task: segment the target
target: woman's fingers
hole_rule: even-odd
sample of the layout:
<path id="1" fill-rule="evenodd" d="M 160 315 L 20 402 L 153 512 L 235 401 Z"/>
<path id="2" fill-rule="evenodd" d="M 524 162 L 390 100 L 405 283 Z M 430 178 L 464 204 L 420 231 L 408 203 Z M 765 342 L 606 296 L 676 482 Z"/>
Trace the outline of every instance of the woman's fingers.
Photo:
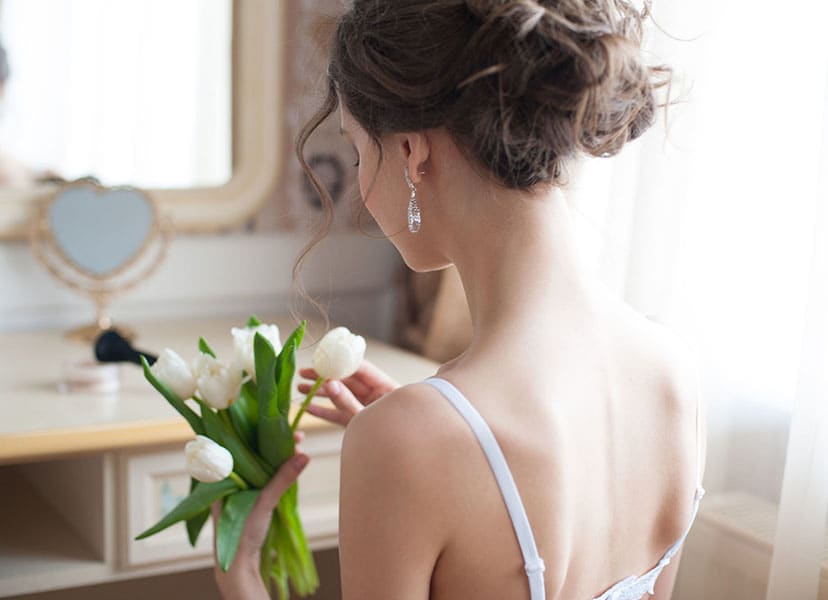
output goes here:
<path id="1" fill-rule="evenodd" d="M 315 381 L 318 377 L 317 372 L 312 368 L 299 368 L 299 375 L 307 379 L 313 380 Z"/>
<path id="2" fill-rule="evenodd" d="M 356 397 L 361 398 L 370 394 L 373 391 L 353 376 L 341 380 L 349 388 Z M 299 382 L 298 389 L 300 393 L 305 394 L 309 393 L 313 384 L 309 382 Z M 299 372 L 309 380 L 316 381 L 316 372 L 312 369 L 304 369 Z M 324 385 L 316 393 L 316 395 L 325 396 Z"/>
<path id="3" fill-rule="evenodd" d="M 362 400 L 370 396 L 373 392 L 373 390 L 359 379 L 354 374 L 341 380 L 340 381 L 348 387 L 356 397 Z"/>
<path id="4" fill-rule="evenodd" d="M 352 377 L 356 377 L 367 386 L 371 388 L 391 386 L 393 388 L 399 387 L 399 384 L 386 373 L 369 361 L 364 358 L 359 368 Z"/>
<path id="5" fill-rule="evenodd" d="M 326 397 L 332 400 L 335 404 L 341 404 L 349 407 L 349 409 L 356 407 L 358 409 L 362 408 L 362 398 L 339 380 L 329 380 L 319 388 L 315 395 L 319 397 Z M 301 383 L 297 386 L 300 393 L 307 394 L 311 388 L 310 384 Z"/>
<path id="6" fill-rule="evenodd" d="M 353 374 L 341 380 L 362 405 L 368 405 L 399 386 L 399 384 L 371 363 L 364 360 L 359 369 Z M 313 386 L 310 382 L 303 382 L 298 385 L 299 393 L 308 394 Z M 312 369 L 303 369 L 299 372 L 304 376 L 315 381 L 316 372 Z M 327 397 L 324 386 L 315 393 L 320 396 Z"/>
<path id="7" fill-rule="evenodd" d="M 299 383 L 297 387 L 300 393 L 305 394 L 309 393 L 312 386 L 311 384 L 305 383 Z M 321 389 L 317 391 L 316 395 L 322 395 L 323 393 Z"/>
<path id="8" fill-rule="evenodd" d="M 307 413 L 332 423 L 344 426 L 348 424 L 350 417 L 337 409 L 311 404 L 306 409 Z"/>
<path id="9" fill-rule="evenodd" d="M 297 479 L 299 475 L 307 465 L 310 459 L 308 455 L 297 451 L 289 460 L 284 463 L 266 486 L 262 490 L 254 509 L 261 508 L 269 518 L 270 514 L 277 504 L 284 493 Z"/>
<path id="10" fill-rule="evenodd" d="M 313 415 L 335 423 L 346 425 L 354 415 L 367 405 L 375 401 L 389 392 L 399 387 L 398 383 L 369 361 L 363 360 L 358 370 L 353 374 L 339 381 L 328 381 L 317 390 L 316 395 L 329 398 L 337 409 L 335 410 L 325 407 L 317 407 L 312 409 L 310 404 L 307 410 Z M 308 394 L 312 388 L 317 376 L 316 370 L 309 368 L 304 368 L 299 370 L 299 374 L 310 381 L 298 383 L 298 391 L 303 394 Z"/>
<path id="11" fill-rule="evenodd" d="M 325 394 L 339 410 L 354 414 L 363 408 L 362 404 L 347 387 L 339 381 L 335 380 L 330 380 L 324 386 L 325 390 Z"/>
<path id="12" fill-rule="evenodd" d="M 326 397 L 330 399 L 335 408 L 319 406 L 312 403 L 307 406 L 306 411 L 312 415 L 326 420 L 333 423 L 345 426 L 355 414 L 364 408 L 362 403 L 353 394 L 348 388 L 339 381 L 332 380 L 325 383 L 319 390 L 319 396 Z"/>

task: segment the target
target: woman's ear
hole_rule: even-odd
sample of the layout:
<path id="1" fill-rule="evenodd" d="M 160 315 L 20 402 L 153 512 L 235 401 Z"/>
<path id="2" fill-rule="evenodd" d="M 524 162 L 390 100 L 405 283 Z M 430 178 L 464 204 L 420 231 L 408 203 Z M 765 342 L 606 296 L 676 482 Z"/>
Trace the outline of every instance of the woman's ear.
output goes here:
<path id="1" fill-rule="evenodd" d="M 424 170 L 423 166 L 429 161 L 431 150 L 431 144 L 427 134 L 423 132 L 414 132 L 410 133 L 402 134 L 401 142 L 404 165 L 408 165 L 409 175 L 414 184 L 420 183 Z"/>

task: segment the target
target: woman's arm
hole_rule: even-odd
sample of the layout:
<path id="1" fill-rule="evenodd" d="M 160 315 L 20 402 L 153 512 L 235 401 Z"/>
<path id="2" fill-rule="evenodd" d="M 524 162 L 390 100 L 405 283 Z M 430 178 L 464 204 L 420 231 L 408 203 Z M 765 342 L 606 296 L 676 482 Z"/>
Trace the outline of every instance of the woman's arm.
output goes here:
<path id="1" fill-rule="evenodd" d="M 439 479 L 432 476 L 439 467 L 439 449 L 430 447 L 428 431 L 423 431 L 422 402 L 415 388 L 407 386 L 390 393 L 378 403 L 358 413 L 346 429 L 342 452 L 340 495 L 340 562 L 343 600 L 428 600 L 431 575 L 447 536 L 446 525 L 440 520 L 444 512 L 439 505 Z"/>

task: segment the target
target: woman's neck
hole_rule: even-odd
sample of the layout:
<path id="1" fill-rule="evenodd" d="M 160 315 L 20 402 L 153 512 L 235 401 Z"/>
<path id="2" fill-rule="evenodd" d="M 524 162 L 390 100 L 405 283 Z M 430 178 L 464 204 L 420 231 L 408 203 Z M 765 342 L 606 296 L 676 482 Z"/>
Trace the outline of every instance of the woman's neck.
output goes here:
<path id="1" fill-rule="evenodd" d="M 587 271 L 577 247 L 571 210 L 561 190 L 554 188 L 542 196 L 517 196 L 512 192 L 487 204 L 481 227 L 467 228 L 456 240 L 451 257 L 459 272 L 470 308 L 473 330 L 473 337 L 467 354 L 476 349 L 488 347 L 489 342 L 513 339 L 519 343 L 542 334 L 546 326 L 589 315 L 597 298 L 597 283 Z"/>

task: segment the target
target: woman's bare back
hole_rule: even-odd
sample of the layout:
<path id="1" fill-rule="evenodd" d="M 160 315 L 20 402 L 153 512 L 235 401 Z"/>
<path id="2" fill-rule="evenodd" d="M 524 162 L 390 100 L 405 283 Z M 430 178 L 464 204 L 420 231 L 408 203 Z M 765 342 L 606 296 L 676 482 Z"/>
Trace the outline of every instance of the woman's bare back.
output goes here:
<path id="1" fill-rule="evenodd" d="M 500 444 L 522 497 L 545 569 L 547 599 L 592 600 L 622 578 L 647 572 L 683 533 L 691 517 L 696 471 L 696 399 L 694 370 L 687 351 L 670 331 L 641 317 L 617 301 L 599 315 L 592 314 L 578 325 L 555 324 L 554 333 L 539 329 L 534 343 L 521 339 L 492 353 L 447 364 L 438 374 L 455 385 L 483 416 Z M 467 424 L 439 392 L 424 384 L 419 392 L 429 414 L 428 435 L 445 455 L 439 501 L 440 511 L 450 512 L 451 531 L 433 569 L 430 598 L 529 599 L 523 559 L 501 495 L 484 454 Z M 656 600 L 668 599 L 679 557 L 660 576 Z"/>

